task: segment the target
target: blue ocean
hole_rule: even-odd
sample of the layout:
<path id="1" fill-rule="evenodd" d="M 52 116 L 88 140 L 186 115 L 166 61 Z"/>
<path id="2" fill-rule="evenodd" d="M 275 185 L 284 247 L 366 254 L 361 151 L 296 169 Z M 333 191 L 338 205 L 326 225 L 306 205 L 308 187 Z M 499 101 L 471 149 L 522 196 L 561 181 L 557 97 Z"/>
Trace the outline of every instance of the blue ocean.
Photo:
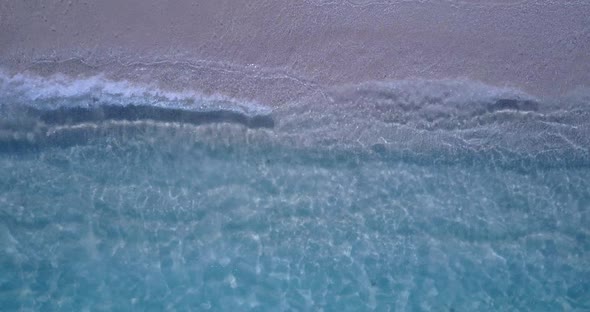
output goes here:
<path id="1" fill-rule="evenodd" d="M 582 90 L 556 99 L 539 99 L 514 89 L 494 87 L 471 81 L 413 81 L 373 82 L 327 89 L 277 106 L 223 96 L 167 89 L 99 76 L 79 77 L 1 73 L 0 82 L 0 311 L 590 311 L 590 96 Z"/>

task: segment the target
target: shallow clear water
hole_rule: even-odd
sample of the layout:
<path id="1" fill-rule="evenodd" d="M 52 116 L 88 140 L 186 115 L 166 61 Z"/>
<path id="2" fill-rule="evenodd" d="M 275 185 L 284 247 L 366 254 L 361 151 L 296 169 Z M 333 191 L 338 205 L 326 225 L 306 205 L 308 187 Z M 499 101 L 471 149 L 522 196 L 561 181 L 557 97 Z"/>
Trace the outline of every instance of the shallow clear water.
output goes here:
<path id="1" fill-rule="evenodd" d="M 586 311 L 590 309 L 590 183 L 587 141 L 587 112 L 547 114 L 507 107 L 484 109 L 481 118 L 452 106 L 458 113 L 440 113 L 440 102 L 433 108 L 416 112 L 412 109 L 380 111 L 377 117 L 393 116 L 399 128 L 380 124 L 365 112 L 338 110 L 312 114 L 304 105 L 294 105 L 303 113 L 280 112 L 276 129 L 247 129 L 246 125 L 222 123 L 189 125 L 183 122 L 151 121 L 153 114 L 133 121 L 74 121 L 80 111 L 66 112 L 65 124 L 47 125 L 56 119 L 35 122 L 3 112 L 0 135 L 0 311 L 156 311 L 169 310 L 264 311 L 317 310 L 332 311 Z M 371 131 L 381 131 L 374 145 L 349 145 Z M 0 98 L 6 107 L 23 100 L 11 94 Z M 363 106 L 384 105 L 384 97 L 368 100 L 364 94 Z M 67 102 L 68 97 L 50 97 L 51 103 Z M 356 124 L 368 129 L 366 133 L 350 131 Z M 93 101 L 78 95 L 77 104 Z M 391 104 L 400 100 L 386 95 Z"/>
<path id="2" fill-rule="evenodd" d="M 436 165 L 332 153 L 313 153 L 207 145 L 174 135 L 145 135 L 94 138 L 89 144 L 0 154 L 1 191 L 0 260 L 0 304 L 4 310 L 162 310 L 166 309 L 261 310 L 360 310 L 505 311 L 510 310 L 557 311 L 569 308 L 581 310 L 589 308 L 589 239 L 590 167 L 565 169 L 536 167 L 528 170 L 501 169 L 485 163 L 474 165 Z"/>

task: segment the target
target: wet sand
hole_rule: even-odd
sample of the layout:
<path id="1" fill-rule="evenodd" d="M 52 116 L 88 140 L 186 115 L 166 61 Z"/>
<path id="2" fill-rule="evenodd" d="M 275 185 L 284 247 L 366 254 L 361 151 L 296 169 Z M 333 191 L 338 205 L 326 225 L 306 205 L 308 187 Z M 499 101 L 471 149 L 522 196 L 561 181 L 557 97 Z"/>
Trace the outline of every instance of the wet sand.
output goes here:
<path id="1" fill-rule="evenodd" d="M 141 65 L 152 64 L 151 69 L 162 83 L 269 102 L 275 105 L 294 99 L 319 88 L 377 80 L 426 79 L 470 79 L 501 87 L 514 87 L 539 96 L 558 96 L 580 86 L 590 86 L 590 3 L 585 1 L 435 1 L 359 0 L 337 1 L 317 0 L 295 1 L 243 1 L 213 0 L 164 2 L 151 0 L 60 1 L 52 0 L 40 2 L 14 1 L 0 3 L 0 66 L 17 70 L 49 68 L 53 71 L 109 71 L 124 78 L 152 79 Z"/>

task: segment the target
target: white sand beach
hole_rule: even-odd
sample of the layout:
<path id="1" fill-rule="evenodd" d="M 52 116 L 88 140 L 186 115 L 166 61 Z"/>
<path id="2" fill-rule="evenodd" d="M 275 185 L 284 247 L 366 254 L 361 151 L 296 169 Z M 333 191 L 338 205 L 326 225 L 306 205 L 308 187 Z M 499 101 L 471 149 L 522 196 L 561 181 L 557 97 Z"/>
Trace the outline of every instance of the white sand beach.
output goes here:
<path id="1" fill-rule="evenodd" d="M 63 1 L 52 0 L 43 2 L 13 1 L 0 3 L 0 66 L 18 70 L 30 69 L 40 61 L 59 62 L 74 59 L 93 66 L 93 70 L 100 71 L 107 67 L 116 70 L 123 64 L 166 62 L 173 64 L 184 62 L 200 67 L 199 78 L 191 77 L 190 87 L 212 93 L 221 93 L 270 102 L 274 106 L 306 93 L 308 89 L 369 81 L 413 79 L 470 79 L 501 87 L 514 87 L 538 96 L 559 96 L 577 87 L 590 85 L 590 3 L 586 1 L 457 1 L 344 0 L 268 1 L 186 0 L 167 2 L 147 0 Z M 159 74 L 162 83 L 183 84 L 173 73 L 165 79 Z M 53 66 L 52 71 L 68 71 L 71 65 Z"/>

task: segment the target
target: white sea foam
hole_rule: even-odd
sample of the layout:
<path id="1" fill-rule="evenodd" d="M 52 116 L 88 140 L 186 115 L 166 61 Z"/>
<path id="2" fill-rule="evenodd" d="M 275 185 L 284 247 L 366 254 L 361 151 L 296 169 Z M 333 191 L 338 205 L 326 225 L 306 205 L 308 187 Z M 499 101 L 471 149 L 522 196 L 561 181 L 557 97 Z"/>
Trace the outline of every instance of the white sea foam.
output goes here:
<path id="1" fill-rule="evenodd" d="M 271 114 L 271 109 L 263 105 L 249 101 L 240 101 L 220 94 L 206 95 L 193 90 L 172 91 L 162 89 L 155 85 L 139 84 L 124 80 L 118 81 L 111 80 L 102 75 L 79 78 L 68 77 L 62 74 L 56 74 L 49 77 L 44 77 L 21 73 L 11 75 L 0 71 L 0 99 L 4 104 L 23 105 L 44 110 L 78 107 L 87 108 L 95 108 L 102 105 L 121 106 L 133 105 L 177 109 L 200 112 L 215 111 L 229 111 L 244 114 L 250 116 Z"/>

